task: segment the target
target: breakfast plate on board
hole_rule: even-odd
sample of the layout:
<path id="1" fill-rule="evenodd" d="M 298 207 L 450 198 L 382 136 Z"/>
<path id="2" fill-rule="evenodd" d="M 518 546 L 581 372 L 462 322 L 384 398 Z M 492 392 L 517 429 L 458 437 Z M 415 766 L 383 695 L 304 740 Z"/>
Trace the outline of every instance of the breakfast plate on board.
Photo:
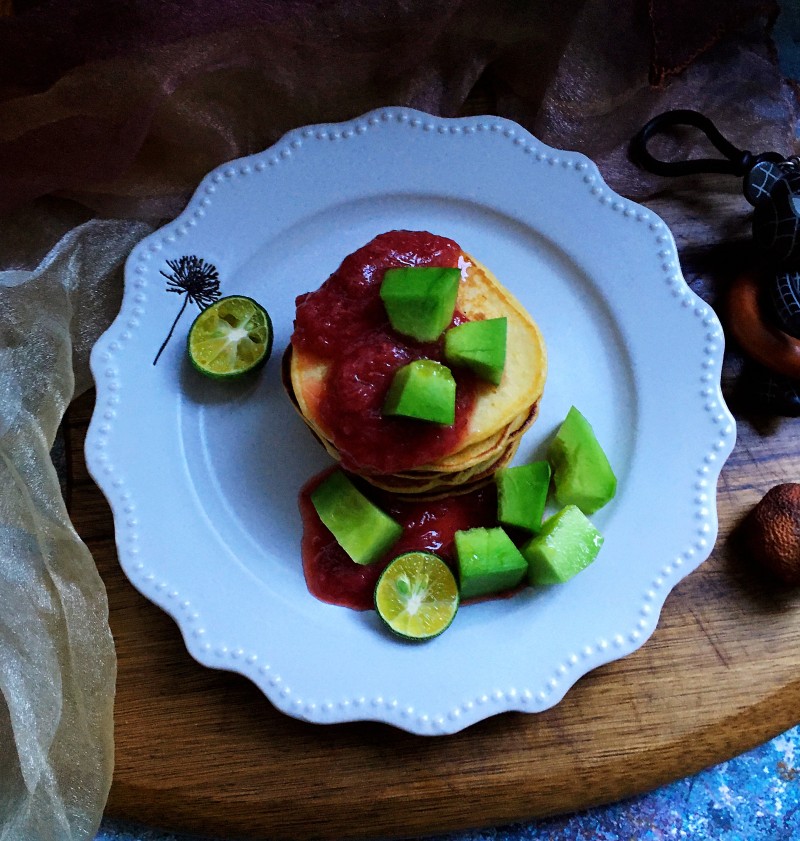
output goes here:
<path id="1" fill-rule="evenodd" d="M 222 165 L 203 180 L 182 215 L 135 246 L 126 264 L 124 297 L 119 315 L 93 349 L 91 363 L 98 396 L 86 443 L 86 463 L 112 508 L 120 564 L 136 589 L 175 618 L 191 655 L 207 667 L 238 672 L 252 680 L 280 711 L 315 724 L 375 719 L 421 735 L 449 734 L 504 711 L 538 712 L 557 704 L 583 673 L 637 650 L 654 631 L 667 593 L 708 556 L 716 539 L 716 478 L 735 441 L 735 424 L 720 395 L 723 331 L 712 309 L 691 291 L 682 277 L 673 237 L 655 213 L 610 191 L 593 163 L 580 154 L 550 149 L 513 122 L 494 117 L 440 118 L 409 109 L 386 108 L 347 122 L 293 130 L 267 151 Z M 296 296 L 317 288 L 347 255 L 383 231 L 426 230 L 451 238 L 489 267 L 536 320 L 547 344 L 548 375 L 536 422 L 523 437 L 514 463 L 542 458 L 549 439 L 573 404 L 590 420 L 618 476 L 617 495 L 591 518 L 606 540 L 596 562 L 565 584 L 524 589 L 507 598 L 462 606 L 447 633 L 421 644 L 404 643 L 383 632 L 377 614 L 324 603 L 309 594 L 301 567 L 299 493 L 306 481 L 334 463 L 297 415 L 281 384 L 281 355 L 292 333 Z M 275 329 L 273 357 L 256 376 L 230 382 L 209 381 L 191 368 L 185 348 L 189 328 L 201 308 L 220 295 L 249 295 L 268 309 Z"/>

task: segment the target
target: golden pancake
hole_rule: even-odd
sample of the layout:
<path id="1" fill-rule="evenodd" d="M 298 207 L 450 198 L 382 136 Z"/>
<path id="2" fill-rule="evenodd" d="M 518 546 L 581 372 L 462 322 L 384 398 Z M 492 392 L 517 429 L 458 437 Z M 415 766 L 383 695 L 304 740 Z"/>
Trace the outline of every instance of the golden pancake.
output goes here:
<path id="1" fill-rule="evenodd" d="M 516 452 L 522 436 L 535 419 L 547 374 L 547 356 L 543 338 L 535 322 L 511 293 L 505 289 L 489 270 L 463 250 L 459 264 L 463 269 L 455 308 L 470 321 L 503 317 L 507 319 L 507 338 L 505 367 L 499 385 L 479 382 L 465 430 L 454 450 L 429 463 L 390 473 L 382 473 L 366 465 L 358 473 L 378 487 L 404 495 L 421 494 L 438 496 L 469 490 L 490 479 L 498 468 L 509 463 Z M 331 456 L 339 461 L 340 456 L 332 435 L 321 420 L 320 406 L 325 394 L 326 380 L 332 363 L 304 349 L 290 345 L 283 359 L 284 385 L 301 417 Z"/>
<path id="2" fill-rule="evenodd" d="M 508 426 L 492 446 L 472 457 L 459 458 L 460 452 L 432 464 L 405 471 L 396 471 L 392 475 L 400 478 L 413 479 L 417 478 L 434 479 L 444 473 L 449 474 L 475 469 L 480 470 L 494 463 L 507 449 L 510 443 L 521 438 L 524 433 L 533 422 L 536 415 L 537 405 L 532 410 Z M 472 449 L 477 450 L 478 445 L 473 445 Z"/>
<path id="3" fill-rule="evenodd" d="M 496 471 L 510 463 L 517 451 L 520 441 L 519 439 L 509 443 L 506 449 L 494 461 L 480 469 L 467 470 L 452 474 L 440 474 L 437 478 L 414 482 L 398 480 L 395 475 L 364 475 L 365 479 L 377 487 L 394 493 L 399 496 L 411 497 L 424 495 L 428 498 L 435 499 L 470 492 L 492 481 Z"/>
<path id="4" fill-rule="evenodd" d="M 504 317 L 508 319 L 507 353 L 504 373 L 499 385 L 481 384 L 467 430 L 461 442 L 460 451 L 500 430 L 522 412 L 527 411 L 543 392 L 547 371 L 547 359 L 544 341 L 537 325 L 520 304 L 487 269 L 465 253 L 464 258 L 470 263 L 460 284 L 456 306 L 470 320 L 477 320 Z M 319 406 L 329 365 L 326 361 L 294 347 L 291 357 L 291 382 L 301 413 L 320 429 Z"/>
<path id="5" fill-rule="evenodd" d="M 441 473 L 451 473 L 479 465 L 491 464 L 505 448 L 511 437 L 524 431 L 533 421 L 531 409 L 522 413 L 503 429 L 493 434 L 435 462 L 407 470 L 394 472 L 394 476 L 411 479 L 418 478 L 434 478 Z M 299 405 L 298 397 L 294 390 L 288 373 L 293 350 L 290 345 L 284 354 L 283 365 L 284 375 L 283 379 L 285 388 L 300 416 L 331 455 L 337 458 L 337 450 L 320 428 Z M 322 389 L 322 381 L 318 381 L 318 387 Z"/>

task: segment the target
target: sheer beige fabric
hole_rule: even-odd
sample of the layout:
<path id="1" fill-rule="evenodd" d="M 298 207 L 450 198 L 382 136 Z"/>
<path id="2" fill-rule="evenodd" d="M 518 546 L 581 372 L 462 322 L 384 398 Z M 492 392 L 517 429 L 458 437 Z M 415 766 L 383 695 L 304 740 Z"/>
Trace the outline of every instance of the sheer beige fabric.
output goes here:
<path id="1" fill-rule="evenodd" d="M 113 757 L 112 711 L 116 663 L 107 617 L 106 594 L 91 556 L 76 534 L 67 515 L 50 452 L 63 413 L 76 390 L 88 386 L 88 353 L 95 338 L 110 320 L 119 301 L 121 263 L 133 244 L 150 230 L 144 223 L 91 221 L 68 232 L 34 270 L 0 271 L 0 572 L 0 838 L 4 841 L 52 841 L 93 836 L 110 785 Z"/>

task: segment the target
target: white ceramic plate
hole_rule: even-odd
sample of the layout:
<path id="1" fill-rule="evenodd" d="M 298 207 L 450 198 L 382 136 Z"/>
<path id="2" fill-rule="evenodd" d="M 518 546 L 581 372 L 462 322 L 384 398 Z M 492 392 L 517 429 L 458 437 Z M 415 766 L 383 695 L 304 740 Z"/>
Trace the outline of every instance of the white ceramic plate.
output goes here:
<path id="1" fill-rule="evenodd" d="M 284 713 L 317 723 L 376 719 L 419 734 L 451 733 L 504 710 L 537 712 L 556 704 L 583 673 L 638 649 L 652 633 L 668 591 L 708 556 L 716 537 L 715 489 L 719 471 L 735 442 L 735 426 L 719 391 L 724 336 L 714 312 L 685 285 L 671 233 L 652 212 L 612 193 L 588 158 L 548 148 L 514 123 L 493 117 L 443 119 L 406 109 L 386 109 L 343 124 L 315 126 L 292 132 L 263 153 L 226 164 L 205 177 L 182 216 L 137 245 L 127 261 L 124 298 L 119 316 L 93 349 L 92 362 L 98 397 L 86 445 L 87 464 L 113 508 L 119 559 L 133 585 L 177 620 L 191 654 L 204 665 L 246 674 Z M 538 421 L 524 437 L 516 462 L 535 457 L 573 403 L 590 419 L 619 476 L 616 500 L 592 517 L 607 539 L 596 563 L 565 585 L 525 591 L 509 599 L 463 607 L 449 631 L 424 645 L 403 644 L 381 631 L 376 615 L 323 604 L 307 593 L 301 565 L 298 491 L 308 478 L 331 463 L 291 408 L 280 382 L 280 358 L 292 331 L 295 296 L 318 287 L 346 255 L 381 232 L 395 228 L 424 229 L 453 238 L 492 270 L 523 302 L 543 330 L 549 353 L 549 375 Z M 219 384 L 196 376 L 186 363 L 185 338 L 198 307 L 190 300 L 159 360 L 153 361 L 188 296 L 168 293 L 168 262 L 192 254 L 218 270 L 220 294 L 248 294 L 267 306 L 276 327 L 274 356 L 255 382 Z"/>

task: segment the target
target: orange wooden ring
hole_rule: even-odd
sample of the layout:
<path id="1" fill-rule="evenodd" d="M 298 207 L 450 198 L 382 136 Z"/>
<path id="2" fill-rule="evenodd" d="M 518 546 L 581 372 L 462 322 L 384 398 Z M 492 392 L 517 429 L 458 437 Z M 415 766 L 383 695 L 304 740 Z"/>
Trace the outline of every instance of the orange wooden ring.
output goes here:
<path id="1" fill-rule="evenodd" d="M 800 340 L 794 338 L 770 324 L 763 316 L 759 302 L 759 284 L 757 276 L 751 272 L 744 272 L 737 276 L 730 287 L 728 295 L 728 323 L 732 335 L 749 355 L 764 366 L 773 371 L 795 379 L 800 379 Z"/>

